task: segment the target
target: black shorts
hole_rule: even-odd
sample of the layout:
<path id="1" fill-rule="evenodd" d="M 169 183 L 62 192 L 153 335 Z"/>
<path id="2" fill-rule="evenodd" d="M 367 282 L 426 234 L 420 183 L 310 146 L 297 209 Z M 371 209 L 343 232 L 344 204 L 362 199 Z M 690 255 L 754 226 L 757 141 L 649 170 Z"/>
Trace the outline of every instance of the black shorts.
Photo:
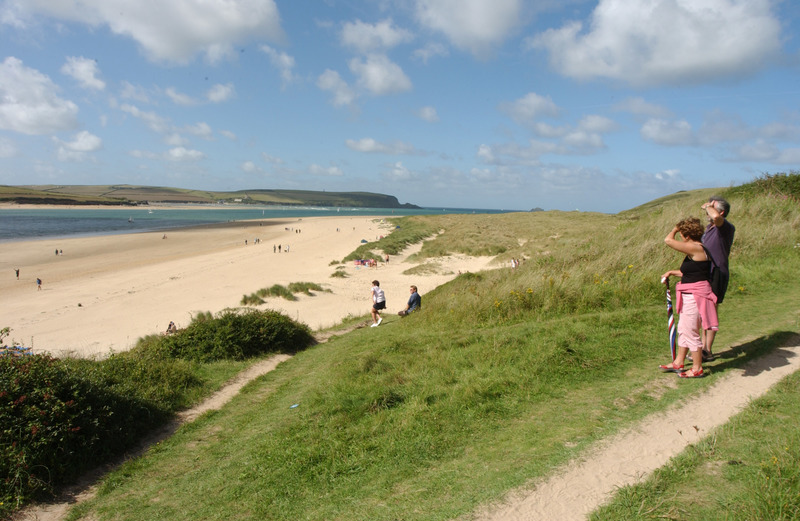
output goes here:
<path id="1" fill-rule="evenodd" d="M 381 301 L 383 302 L 375 302 L 373 305 L 373 309 L 377 310 L 381 310 L 386 308 L 386 301 Z"/>

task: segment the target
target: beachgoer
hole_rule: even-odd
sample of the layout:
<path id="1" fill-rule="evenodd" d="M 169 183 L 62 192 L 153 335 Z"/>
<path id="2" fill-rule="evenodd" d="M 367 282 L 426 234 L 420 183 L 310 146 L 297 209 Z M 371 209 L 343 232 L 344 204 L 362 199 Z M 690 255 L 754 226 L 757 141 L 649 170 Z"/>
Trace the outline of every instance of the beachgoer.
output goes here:
<path id="1" fill-rule="evenodd" d="M 384 292 L 380 287 L 379 281 L 375 280 L 372 283 L 371 294 L 373 302 L 371 313 L 373 320 L 371 327 L 376 327 L 382 322 L 382 318 L 379 311 L 386 308 L 386 301 Z"/>
<path id="2" fill-rule="evenodd" d="M 718 196 L 712 196 L 701 208 L 706 211 L 709 221 L 702 238 L 702 242 L 711 257 L 712 263 L 717 266 L 718 275 L 712 272 L 712 280 L 714 276 L 720 277 L 720 292 L 717 296 L 717 305 L 722 303 L 727 289 L 729 278 L 729 265 L 728 261 L 735 233 L 735 227 L 726 219 L 730 210 L 730 204 L 724 199 Z M 716 333 L 716 330 L 703 330 L 703 357 L 706 361 L 715 359 L 712 348 Z"/>
<path id="3" fill-rule="evenodd" d="M 388 265 L 389 261 L 389 255 L 387 254 L 385 258 L 385 261 Z"/>
<path id="4" fill-rule="evenodd" d="M 41 290 L 42 288 L 42 281 L 41 279 L 37 277 L 36 281 L 37 285 L 37 290 Z"/>
<path id="5" fill-rule="evenodd" d="M 19 279 L 19 274 L 20 270 L 19 268 L 15 268 L 16 278 L 18 281 Z"/>
<path id="6" fill-rule="evenodd" d="M 716 310 L 716 297 L 711 290 L 711 262 L 701 242 L 704 231 L 703 226 L 699 219 L 693 217 L 680 220 L 665 238 L 666 245 L 686 255 L 679 269 L 667 271 L 662 276 L 662 281 L 668 285 L 670 276 L 681 276 L 681 282 L 676 285 L 677 296 L 675 310 L 680 314 L 678 326 L 678 343 L 677 355 L 671 364 L 658 366 L 662 371 L 675 373 L 684 378 L 697 378 L 705 376 L 702 366 L 703 358 L 701 352 L 702 346 L 701 328 L 707 330 L 716 330 L 718 326 Z M 693 352 L 692 369 L 684 371 L 684 362 L 689 351 Z M 679 233 L 683 240 L 676 239 Z"/>
<path id="7" fill-rule="evenodd" d="M 398 312 L 398 315 L 402 316 L 406 316 L 417 310 L 421 309 L 421 296 L 419 295 L 417 287 L 415 285 L 411 285 L 410 288 L 411 294 L 408 301 L 405 309 Z"/>
<path id="8" fill-rule="evenodd" d="M 170 321 L 167 329 L 165 333 L 167 335 L 173 334 L 177 332 L 177 328 L 174 322 L 175 321 Z"/>

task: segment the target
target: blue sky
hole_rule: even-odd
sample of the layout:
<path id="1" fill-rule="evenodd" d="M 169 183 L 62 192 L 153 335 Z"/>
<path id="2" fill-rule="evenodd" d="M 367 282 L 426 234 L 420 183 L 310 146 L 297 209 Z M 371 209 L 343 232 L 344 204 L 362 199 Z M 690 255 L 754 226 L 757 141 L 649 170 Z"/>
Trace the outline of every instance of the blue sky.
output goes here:
<path id="1" fill-rule="evenodd" d="M 374 0 L 0 0 L 0 184 L 136 184 L 219 190 L 267 188 L 379 192 L 422 206 L 529 210 L 533 208 L 617 212 L 677 191 L 740 184 L 761 174 L 797 170 L 800 161 L 800 63 L 796 35 L 800 29 L 800 3 L 793 0 Z"/>

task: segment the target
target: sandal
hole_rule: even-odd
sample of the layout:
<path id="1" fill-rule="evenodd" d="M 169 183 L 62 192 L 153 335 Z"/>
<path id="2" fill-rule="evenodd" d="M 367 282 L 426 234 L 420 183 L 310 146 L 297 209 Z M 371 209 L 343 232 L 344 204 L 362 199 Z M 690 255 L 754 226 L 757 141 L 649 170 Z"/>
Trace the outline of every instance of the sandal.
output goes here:
<path id="1" fill-rule="evenodd" d="M 684 372 L 684 365 L 675 366 L 674 362 L 668 365 L 660 365 L 659 368 L 661 371 L 668 372 L 680 373 Z"/>
<path id="2" fill-rule="evenodd" d="M 692 369 L 690 369 L 685 371 L 678 374 L 679 377 L 684 378 L 702 378 L 706 376 L 702 368 L 697 372 L 696 372 Z"/>

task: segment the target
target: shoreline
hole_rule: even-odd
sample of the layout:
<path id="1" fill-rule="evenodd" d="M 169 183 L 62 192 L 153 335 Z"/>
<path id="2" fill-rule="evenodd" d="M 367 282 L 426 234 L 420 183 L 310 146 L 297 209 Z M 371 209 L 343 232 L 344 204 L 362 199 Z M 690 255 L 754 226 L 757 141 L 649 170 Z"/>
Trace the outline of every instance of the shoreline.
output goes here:
<path id="1" fill-rule="evenodd" d="M 226 308 L 240 307 L 241 298 L 261 288 L 298 282 L 315 282 L 327 290 L 313 296 L 299 295 L 297 302 L 271 297 L 256 309 L 274 309 L 316 330 L 333 326 L 349 316 L 365 316 L 369 313 L 371 280 L 378 278 L 388 297 L 387 317 L 404 307 L 410 283 L 419 286 L 422 295 L 455 277 L 459 271 L 476 271 L 493 267 L 491 258 L 447 257 L 438 273 L 409 276 L 402 273 L 413 265 L 404 260 L 422 247 L 420 243 L 372 269 L 339 262 L 366 240 L 372 242 L 393 231 L 387 215 L 363 215 L 265 219 L 207 224 L 166 230 L 83 237 L 35 239 L 5 242 L 0 251 L 0 291 L 4 294 L 0 327 L 12 327 L 7 342 L 17 341 L 39 353 L 44 351 L 57 356 L 102 356 L 131 348 L 140 337 L 162 333 L 171 321 L 184 328 L 196 312 L 218 312 Z M 337 266 L 342 266 L 347 278 L 331 277 Z M 34 279 L 43 279 L 42 290 L 38 290 Z M 20 280 L 16 280 L 15 269 L 20 268 Z M 54 255 L 54 249 L 63 250 L 63 255 Z"/>

